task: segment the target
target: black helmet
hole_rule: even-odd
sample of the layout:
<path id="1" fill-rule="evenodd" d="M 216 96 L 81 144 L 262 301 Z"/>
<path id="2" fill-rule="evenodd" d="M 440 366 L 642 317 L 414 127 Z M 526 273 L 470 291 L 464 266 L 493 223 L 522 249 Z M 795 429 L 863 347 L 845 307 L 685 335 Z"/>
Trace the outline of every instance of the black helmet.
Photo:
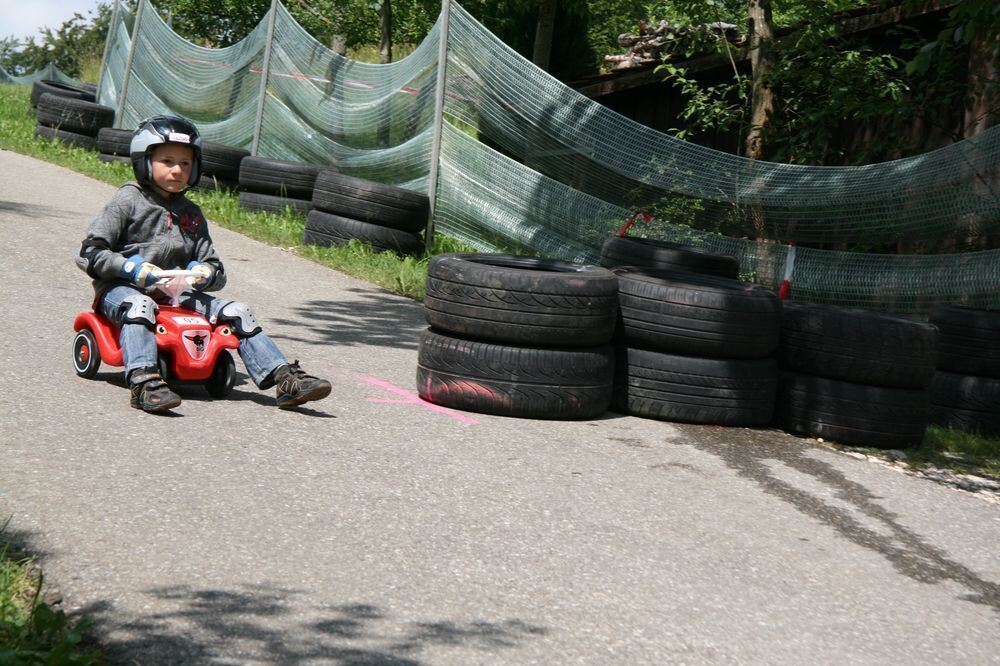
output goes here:
<path id="1" fill-rule="evenodd" d="M 150 154 L 156 146 L 169 143 L 187 145 L 193 149 L 194 161 L 188 181 L 188 188 L 193 187 L 199 180 L 202 169 L 202 141 L 197 128 L 189 121 L 178 116 L 158 115 L 143 120 L 134 133 L 130 145 L 130 151 L 133 170 L 139 184 L 150 184 L 152 171 Z"/>

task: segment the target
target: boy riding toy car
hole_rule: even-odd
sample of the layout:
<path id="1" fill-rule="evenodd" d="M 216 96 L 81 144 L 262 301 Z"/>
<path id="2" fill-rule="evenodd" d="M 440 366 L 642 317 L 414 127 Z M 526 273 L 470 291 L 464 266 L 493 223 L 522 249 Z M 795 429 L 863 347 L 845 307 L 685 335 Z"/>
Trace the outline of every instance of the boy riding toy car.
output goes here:
<path id="1" fill-rule="evenodd" d="M 235 364 L 229 350 L 238 348 L 239 340 L 228 325 L 222 322 L 214 326 L 205 318 L 193 311 L 177 307 L 179 297 L 188 287 L 187 278 L 198 277 L 198 272 L 183 270 L 159 271 L 160 280 L 155 286 L 171 296 L 171 305 L 159 304 L 155 330 L 160 375 L 166 381 L 173 383 L 202 383 L 209 394 L 216 398 L 226 397 L 232 391 L 235 381 Z M 73 345 L 73 359 L 76 372 L 80 377 L 91 378 L 98 372 L 102 362 L 112 366 L 123 366 L 118 329 L 102 313 L 92 311 L 78 313 L 74 322 L 75 337 Z"/>

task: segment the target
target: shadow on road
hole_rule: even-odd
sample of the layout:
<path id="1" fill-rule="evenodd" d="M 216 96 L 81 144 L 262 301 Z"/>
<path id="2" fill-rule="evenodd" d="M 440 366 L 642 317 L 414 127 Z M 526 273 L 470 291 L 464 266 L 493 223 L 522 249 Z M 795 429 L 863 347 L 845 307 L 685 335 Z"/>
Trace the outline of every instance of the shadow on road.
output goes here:
<path id="1" fill-rule="evenodd" d="M 970 591 L 963 599 L 1000 610 L 1000 586 L 983 579 L 965 566 L 948 558 L 946 554 L 900 523 L 898 516 L 878 503 L 879 497 L 829 464 L 808 454 L 817 447 L 776 440 L 771 432 L 749 430 L 739 438 L 705 428 L 689 439 L 691 445 L 705 452 L 719 457 L 742 477 L 754 480 L 764 492 L 788 503 L 804 514 L 835 530 L 840 536 L 861 547 L 877 553 L 890 562 L 897 572 L 918 582 L 932 584 L 947 581 L 956 583 Z M 834 506 L 778 477 L 770 467 L 775 461 L 836 490 L 836 497 L 887 528 L 889 534 L 883 535 L 863 525 L 847 510 Z"/>
<path id="2" fill-rule="evenodd" d="M 520 621 L 455 623 L 445 621 L 401 622 L 381 608 L 367 604 L 345 604 L 316 608 L 310 619 L 288 624 L 293 613 L 301 615 L 301 608 L 292 610 L 300 591 L 263 586 L 247 586 L 240 590 L 192 589 L 186 585 L 148 590 L 156 605 L 175 609 L 152 613 L 125 627 L 116 627 L 116 635 L 129 634 L 130 638 L 106 639 L 102 644 L 104 656 L 113 663 L 172 664 L 236 663 L 243 661 L 290 664 L 320 661 L 333 664 L 420 665 L 420 651 L 431 646 L 452 646 L 493 653 L 499 650 L 518 646 L 522 641 L 547 634 L 547 629 Z M 83 610 L 94 618 L 94 632 L 106 635 L 111 628 L 107 622 L 108 605 L 102 603 Z"/>
<path id="3" fill-rule="evenodd" d="M 11 213 L 33 218 L 62 219 L 75 219 L 67 211 L 52 207 L 25 203 L 6 201 L 0 200 L 0 213 Z"/>
<path id="4" fill-rule="evenodd" d="M 420 304 L 402 302 L 398 296 L 354 288 L 345 291 L 357 296 L 347 300 L 314 300 L 295 307 L 296 319 L 272 319 L 277 324 L 301 331 L 298 335 L 277 332 L 268 328 L 268 334 L 278 340 L 309 343 L 320 342 L 325 345 L 346 346 L 374 346 L 416 350 L 418 345 L 420 332 L 427 326 Z"/>

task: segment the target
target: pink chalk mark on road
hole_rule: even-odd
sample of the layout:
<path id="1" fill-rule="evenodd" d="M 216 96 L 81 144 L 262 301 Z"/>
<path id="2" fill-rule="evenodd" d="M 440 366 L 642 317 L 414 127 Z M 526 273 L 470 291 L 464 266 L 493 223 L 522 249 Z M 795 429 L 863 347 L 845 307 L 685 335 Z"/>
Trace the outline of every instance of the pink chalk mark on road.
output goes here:
<path id="1" fill-rule="evenodd" d="M 422 406 L 430 410 L 444 414 L 466 424 L 475 424 L 479 421 L 452 410 L 423 400 L 419 396 L 385 381 L 369 376 L 358 376 L 359 380 L 383 389 L 402 398 L 397 400 L 370 398 L 370 402 L 389 404 L 413 404 Z"/>

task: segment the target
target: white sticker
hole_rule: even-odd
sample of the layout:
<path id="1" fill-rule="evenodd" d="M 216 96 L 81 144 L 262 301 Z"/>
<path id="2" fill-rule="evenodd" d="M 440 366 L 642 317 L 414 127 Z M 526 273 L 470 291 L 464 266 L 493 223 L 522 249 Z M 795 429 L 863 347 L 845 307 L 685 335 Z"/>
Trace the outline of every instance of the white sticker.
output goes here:
<path id="1" fill-rule="evenodd" d="M 168 142 L 186 143 L 190 143 L 190 136 L 187 134 L 171 132 L 168 137 Z"/>
<path id="2" fill-rule="evenodd" d="M 207 321 L 200 317 L 196 317 L 176 316 L 171 318 L 174 322 L 180 325 L 206 325 Z"/>

